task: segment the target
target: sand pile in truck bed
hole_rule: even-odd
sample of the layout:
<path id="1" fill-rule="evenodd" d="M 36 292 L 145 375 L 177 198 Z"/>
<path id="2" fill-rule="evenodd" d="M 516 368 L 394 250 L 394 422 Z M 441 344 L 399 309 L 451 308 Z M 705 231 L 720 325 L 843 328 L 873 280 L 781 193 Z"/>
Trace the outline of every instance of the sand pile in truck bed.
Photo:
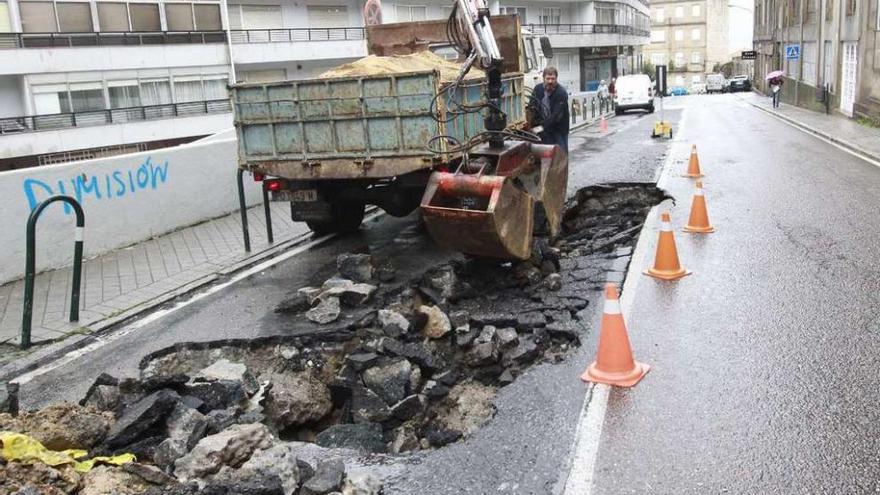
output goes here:
<path id="1" fill-rule="evenodd" d="M 370 55 L 357 61 L 342 65 L 322 73 L 319 77 L 324 78 L 379 75 L 411 72 L 435 69 L 439 70 L 441 75 L 441 82 L 445 83 L 453 81 L 459 73 L 460 66 L 458 62 L 447 60 L 429 51 L 424 51 L 408 55 L 382 56 Z M 472 67 L 465 79 L 471 79 L 484 77 L 484 72 Z"/>

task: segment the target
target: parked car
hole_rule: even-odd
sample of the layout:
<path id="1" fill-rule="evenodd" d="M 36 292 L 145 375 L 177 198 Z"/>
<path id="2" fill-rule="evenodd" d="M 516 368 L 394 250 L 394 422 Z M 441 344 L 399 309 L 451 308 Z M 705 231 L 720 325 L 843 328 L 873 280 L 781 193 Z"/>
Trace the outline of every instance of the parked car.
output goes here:
<path id="1" fill-rule="evenodd" d="M 705 84 L 701 83 L 694 83 L 690 85 L 689 93 L 692 94 L 703 94 L 707 92 L 707 88 Z"/>
<path id="2" fill-rule="evenodd" d="M 748 76 L 742 75 L 730 79 L 729 86 L 729 92 L 751 91 L 752 86 Z"/>
<path id="3" fill-rule="evenodd" d="M 671 86 L 668 91 L 668 95 L 673 96 L 681 96 L 688 95 L 688 89 L 683 86 Z"/>
<path id="4" fill-rule="evenodd" d="M 724 91 L 725 84 L 726 82 L 723 74 L 709 74 L 706 78 L 706 89 L 707 93 L 720 93 Z"/>
<path id="5" fill-rule="evenodd" d="M 618 116 L 628 110 L 635 109 L 643 109 L 650 113 L 654 113 L 654 86 L 649 76 L 644 74 L 637 74 L 635 75 L 626 75 L 618 77 L 615 84 L 615 91 L 614 100 L 616 105 L 615 112 Z"/>

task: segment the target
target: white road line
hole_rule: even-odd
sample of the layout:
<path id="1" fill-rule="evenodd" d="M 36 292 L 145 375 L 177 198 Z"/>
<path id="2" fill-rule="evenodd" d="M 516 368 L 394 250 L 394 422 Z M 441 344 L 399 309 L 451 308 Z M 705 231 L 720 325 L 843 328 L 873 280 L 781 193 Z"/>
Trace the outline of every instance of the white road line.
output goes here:
<path id="1" fill-rule="evenodd" d="M 27 383 L 35 378 L 50 372 L 106 345 L 128 335 L 137 330 L 168 315 L 176 312 L 232 285 L 313 248 L 334 238 L 338 234 L 329 234 L 317 238 L 238 273 L 225 282 L 212 286 L 188 299 L 180 302 L 169 308 L 157 310 L 127 325 L 120 329 L 99 337 L 92 343 L 68 353 L 60 358 L 45 365 L 15 378 L 11 382 L 21 384 Z M 382 211 L 378 211 L 364 218 L 364 223 L 383 215 Z"/>
<path id="2" fill-rule="evenodd" d="M 595 467 L 611 388 L 606 385 L 592 385 L 585 397 L 576 429 L 571 467 L 564 488 L 563 495 L 591 495 L 593 486 Z M 629 317 L 638 284 L 641 279 L 641 269 L 650 247 L 650 234 L 656 230 L 659 219 L 657 213 L 661 206 L 657 205 L 651 209 L 636 244 L 620 298 L 620 302 L 625 321 L 629 325 Z M 677 130 L 674 134 L 666 160 L 655 176 L 658 187 L 663 188 L 675 174 L 677 156 L 689 156 L 690 152 L 688 146 L 679 144 L 687 113 L 686 109 L 682 114 Z M 650 376 L 645 379 L 650 381 Z"/>

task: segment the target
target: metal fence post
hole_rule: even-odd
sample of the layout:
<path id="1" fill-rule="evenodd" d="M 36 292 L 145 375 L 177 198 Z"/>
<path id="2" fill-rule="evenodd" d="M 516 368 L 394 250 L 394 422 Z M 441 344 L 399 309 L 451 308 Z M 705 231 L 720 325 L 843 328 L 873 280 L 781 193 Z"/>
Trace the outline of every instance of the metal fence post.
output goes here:
<path id="1" fill-rule="evenodd" d="M 247 211 L 244 188 L 243 181 L 243 176 L 244 170 L 240 168 L 237 171 L 237 183 L 240 207 L 241 222 L 244 242 L 245 252 L 251 252 L 247 215 Z"/>
<path id="2" fill-rule="evenodd" d="M 274 244 L 273 234 L 270 203 L 269 196 L 269 192 L 266 185 L 265 180 L 261 184 L 262 188 L 264 209 L 267 233 L 267 236 L 269 244 Z"/>
<path id="3" fill-rule="evenodd" d="M 74 239 L 74 261 L 71 288 L 71 303 L 69 317 L 70 322 L 79 321 L 79 309 L 83 247 L 84 212 L 80 204 L 72 197 L 60 195 L 55 195 L 38 204 L 29 215 L 26 234 L 26 260 L 24 290 L 24 298 L 20 347 L 25 350 L 31 346 L 31 339 L 34 287 L 36 271 L 35 262 L 36 236 L 36 224 L 40 216 L 46 207 L 57 201 L 65 202 L 73 208 L 76 216 L 76 225 Z"/>

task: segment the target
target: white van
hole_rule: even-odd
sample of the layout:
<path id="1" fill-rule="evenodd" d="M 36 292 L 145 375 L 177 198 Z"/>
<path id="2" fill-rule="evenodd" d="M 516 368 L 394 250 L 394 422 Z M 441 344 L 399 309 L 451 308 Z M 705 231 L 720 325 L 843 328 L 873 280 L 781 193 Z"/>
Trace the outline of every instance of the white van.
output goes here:
<path id="1" fill-rule="evenodd" d="M 724 88 L 725 78 L 723 74 L 708 74 L 706 80 L 706 92 L 710 94 L 713 93 L 722 93 Z"/>
<path id="2" fill-rule="evenodd" d="M 644 74 L 637 74 L 635 75 L 626 75 L 617 78 L 615 84 L 615 93 L 614 97 L 616 105 L 615 111 L 618 116 L 630 109 L 644 109 L 650 113 L 654 113 L 654 101 L 653 103 L 654 91 L 653 84 L 649 76 Z"/>

